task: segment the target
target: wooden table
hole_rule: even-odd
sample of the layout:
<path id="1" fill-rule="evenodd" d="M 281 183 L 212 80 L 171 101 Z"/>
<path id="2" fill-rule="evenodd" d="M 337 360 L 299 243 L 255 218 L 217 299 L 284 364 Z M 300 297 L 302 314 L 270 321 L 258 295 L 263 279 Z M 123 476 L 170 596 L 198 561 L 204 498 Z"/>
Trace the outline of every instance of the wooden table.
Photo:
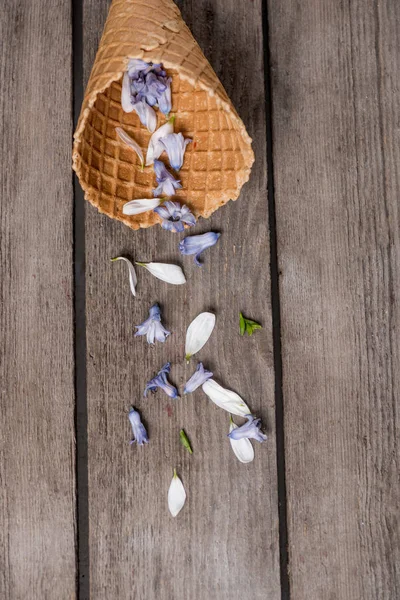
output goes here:
<path id="1" fill-rule="evenodd" d="M 400 258 L 399 219 L 400 127 L 400 3 L 393 0 L 240 0 L 180 0 L 183 15 L 242 117 L 254 141 L 256 164 L 242 195 L 196 229 L 222 231 L 220 243 L 208 253 L 201 271 L 188 258 L 183 262 L 190 283 L 178 289 L 145 277 L 136 301 L 130 295 L 122 265 L 111 265 L 109 258 L 125 252 L 140 260 L 176 260 L 176 237 L 158 227 L 137 233 L 99 214 L 85 202 L 71 171 L 71 136 L 109 5 L 108 0 L 8 0 L 2 8 L 0 113 L 2 117 L 0 330 L 1 447 L 0 597 L 5 600 L 184 600 L 289 600 L 397 600 L 400 596 L 399 506 Z M 217 330 L 199 356 L 226 386 L 239 392 L 267 425 L 269 440 L 256 448 L 256 459 L 250 466 L 237 463 L 226 437 L 227 415 L 209 403 L 201 391 L 173 403 L 162 396 L 142 400 L 143 383 L 168 359 L 174 364 L 173 381 L 181 385 L 194 369 L 182 361 L 185 328 L 196 313 L 209 308 L 217 312 Z M 155 299 L 163 306 L 166 323 L 175 335 L 152 350 L 132 333 Z M 145 413 L 152 442 L 145 448 L 131 448 L 127 410 L 132 402 Z M 176 520 L 167 513 L 166 492 L 176 465 L 188 491 L 187 505 Z M 238 336 L 239 309 L 265 326 L 250 339 Z M 183 426 L 190 436 L 195 450 L 192 457 L 180 445 L 177 433 Z"/>

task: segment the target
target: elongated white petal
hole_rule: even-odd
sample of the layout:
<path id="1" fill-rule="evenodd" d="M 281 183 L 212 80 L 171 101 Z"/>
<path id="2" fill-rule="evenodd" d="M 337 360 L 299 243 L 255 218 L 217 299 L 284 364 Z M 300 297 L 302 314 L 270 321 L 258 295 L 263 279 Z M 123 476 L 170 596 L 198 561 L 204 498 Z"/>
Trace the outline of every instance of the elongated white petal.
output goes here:
<path id="1" fill-rule="evenodd" d="M 243 463 L 248 463 L 254 461 L 254 450 L 252 445 L 249 439 L 245 438 L 239 439 L 241 440 L 236 440 L 229 438 L 232 449 L 239 461 Z M 230 426 L 229 433 L 238 427 L 237 425 L 231 420 Z"/>
<path id="2" fill-rule="evenodd" d="M 144 158 L 143 153 L 138 143 L 132 138 L 120 127 L 116 127 L 116 132 L 119 138 L 132 149 L 135 151 L 139 158 L 140 159 L 142 168 L 143 168 L 144 164 Z"/>
<path id="3" fill-rule="evenodd" d="M 153 108 L 152 107 L 148 107 L 147 112 L 147 120 L 146 125 L 149 132 L 152 133 L 155 131 L 157 124 L 157 116 Z"/>
<path id="4" fill-rule="evenodd" d="M 184 274 L 181 268 L 177 265 L 161 263 L 143 263 L 137 262 L 136 264 L 145 268 L 153 275 L 159 279 L 168 283 L 176 285 L 180 285 L 186 283 L 186 279 Z"/>
<path id="5" fill-rule="evenodd" d="M 157 117 L 155 112 L 153 108 L 147 104 L 145 100 L 134 103 L 134 110 L 138 115 L 142 124 L 146 126 L 148 130 L 152 133 L 155 131 L 157 124 Z"/>
<path id="6" fill-rule="evenodd" d="M 239 416 L 245 416 L 251 414 L 251 412 L 249 408 L 240 396 L 236 393 L 221 386 L 213 379 L 210 379 L 203 384 L 202 389 L 206 394 L 216 405 L 230 413 Z"/>
<path id="7" fill-rule="evenodd" d="M 174 128 L 173 123 L 175 119 L 171 118 L 163 125 L 156 130 L 152 135 L 150 139 L 146 157 L 146 166 L 152 165 L 155 159 L 158 159 L 164 150 L 164 147 L 158 143 L 160 139 L 164 137 L 169 134 L 173 133 Z"/>
<path id="8" fill-rule="evenodd" d="M 183 507 L 185 503 L 186 499 L 186 493 L 181 480 L 177 475 L 174 468 L 174 473 L 168 492 L 168 505 L 170 512 L 173 517 L 176 517 Z"/>
<path id="9" fill-rule="evenodd" d="M 123 214 L 131 216 L 132 215 L 140 214 L 152 210 L 160 205 L 162 199 L 158 198 L 153 199 L 139 199 L 128 202 L 124 205 L 122 210 Z"/>
<path id="10" fill-rule="evenodd" d="M 122 85 L 121 100 L 121 104 L 123 111 L 129 113 L 133 111 L 134 107 L 131 101 L 130 78 L 127 70 L 124 75 Z"/>
<path id="11" fill-rule="evenodd" d="M 187 330 L 185 350 L 186 360 L 189 360 L 191 356 L 198 352 L 203 347 L 210 337 L 215 325 L 216 318 L 214 314 L 209 312 L 204 312 L 200 314 L 192 321 Z"/>
<path id="12" fill-rule="evenodd" d="M 120 260 L 124 261 L 128 265 L 129 273 L 129 278 L 130 288 L 133 295 L 134 296 L 136 296 L 136 292 L 135 289 L 137 282 L 137 278 L 135 269 L 131 261 L 124 257 L 118 257 L 111 259 L 113 263 L 114 262 Z"/>

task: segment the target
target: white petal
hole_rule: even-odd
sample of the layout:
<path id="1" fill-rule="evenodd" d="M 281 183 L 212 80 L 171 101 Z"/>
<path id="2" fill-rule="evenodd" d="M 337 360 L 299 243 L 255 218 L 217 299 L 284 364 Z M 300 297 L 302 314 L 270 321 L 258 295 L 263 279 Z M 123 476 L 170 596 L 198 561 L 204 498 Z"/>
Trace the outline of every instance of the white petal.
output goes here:
<path id="1" fill-rule="evenodd" d="M 124 261 L 128 265 L 129 273 L 129 278 L 130 288 L 133 295 L 134 296 L 136 296 L 136 292 L 135 289 L 137 282 L 137 278 L 135 269 L 132 263 L 127 258 L 123 257 L 118 257 L 111 259 L 113 263 L 114 262 L 120 260 Z"/>
<path id="2" fill-rule="evenodd" d="M 186 279 L 181 267 L 172 264 L 158 263 L 141 263 L 137 262 L 136 264 L 145 268 L 153 275 L 163 281 L 176 285 L 180 285 L 186 283 Z"/>
<path id="3" fill-rule="evenodd" d="M 147 127 L 148 131 L 152 133 L 155 131 L 157 124 L 157 116 L 153 108 L 149 107 L 150 110 L 147 111 Z"/>
<path id="4" fill-rule="evenodd" d="M 141 162 L 142 169 L 143 169 L 144 163 L 144 158 L 143 153 L 138 143 L 132 138 L 120 127 L 116 127 L 116 132 L 119 138 L 132 149 L 136 152 Z"/>
<path id="5" fill-rule="evenodd" d="M 186 499 L 186 493 L 181 480 L 177 475 L 174 468 L 174 475 L 171 482 L 168 492 L 168 506 L 171 513 L 173 517 L 176 517 L 183 507 L 185 503 Z"/>
<path id="6" fill-rule="evenodd" d="M 210 379 L 203 384 L 202 389 L 206 394 L 216 405 L 230 413 L 239 416 L 245 416 L 251 414 L 251 412 L 249 408 L 240 396 L 236 393 L 221 386 L 213 379 Z"/>
<path id="7" fill-rule="evenodd" d="M 157 124 L 157 116 L 153 108 L 146 104 L 145 102 L 146 120 L 146 126 L 149 132 L 153 133 L 155 131 Z"/>
<path id="8" fill-rule="evenodd" d="M 214 314 L 209 312 L 205 312 L 198 315 L 192 322 L 187 329 L 185 350 L 186 360 L 196 353 L 203 347 L 210 337 L 215 325 L 216 318 Z"/>
<path id="9" fill-rule="evenodd" d="M 173 132 L 174 128 L 173 123 L 174 119 L 169 119 L 166 123 L 157 129 L 153 134 L 150 139 L 146 157 L 146 166 L 152 165 L 155 159 L 158 159 L 164 150 L 164 147 L 158 143 L 161 138 Z"/>
<path id="10" fill-rule="evenodd" d="M 254 450 L 252 445 L 249 439 L 245 438 L 239 439 L 241 440 L 236 440 L 229 438 L 233 451 L 240 462 L 244 463 L 248 463 L 254 461 Z M 230 426 L 229 433 L 238 427 L 232 420 L 231 420 Z"/>
<path id="11" fill-rule="evenodd" d="M 134 110 L 134 106 L 131 102 L 131 98 L 130 81 L 128 71 L 126 71 L 124 75 L 122 85 L 121 100 L 121 104 L 123 111 L 129 113 Z"/>
<path id="12" fill-rule="evenodd" d="M 124 205 L 122 210 L 123 214 L 128 215 L 134 215 L 139 214 L 150 211 L 159 206 L 161 202 L 161 198 L 156 198 L 154 199 L 139 199 L 128 202 Z"/>

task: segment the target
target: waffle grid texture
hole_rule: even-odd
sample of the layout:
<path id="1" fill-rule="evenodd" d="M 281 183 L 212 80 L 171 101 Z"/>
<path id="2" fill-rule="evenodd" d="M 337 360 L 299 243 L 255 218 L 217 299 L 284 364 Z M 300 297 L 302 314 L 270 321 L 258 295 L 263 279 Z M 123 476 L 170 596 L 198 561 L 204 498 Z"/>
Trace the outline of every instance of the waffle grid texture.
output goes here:
<path id="1" fill-rule="evenodd" d="M 122 214 L 122 208 L 126 201 L 141 198 L 151 198 L 156 184 L 152 165 L 142 170 L 137 155 L 118 138 L 115 130 L 119 125 L 140 145 L 145 156 L 151 135 L 141 124 L 136 113 L 125 113 L 120 104 L 122 78 L 130 58 L 140 58 L 148 62 L 162 63 L 172 79 L 172 113 L 175 117 L 175 129 L 194 141 L 186 149 L 184 164 L 178 175 L 183 187 L 177 191 L 176 198 L 189 206 L 196 216 L 208 217 L 220 206 L 238 197 L 242 186 L 248 179 L 254 158 L 250 138 L 219 80 L 181 17 L 179 10 L 172 0 L 150 0 L 145 4 L 138 0 L 113 0 L 87 88 L 74 138 L 73 165 L 88 200 L 102 212 L 125 223 L 132 228 L 149 227 L 161 221 L 153 211 L 129 217 Z M 165 122 L 165 116 L 157 110 L 158 127 Z"/>

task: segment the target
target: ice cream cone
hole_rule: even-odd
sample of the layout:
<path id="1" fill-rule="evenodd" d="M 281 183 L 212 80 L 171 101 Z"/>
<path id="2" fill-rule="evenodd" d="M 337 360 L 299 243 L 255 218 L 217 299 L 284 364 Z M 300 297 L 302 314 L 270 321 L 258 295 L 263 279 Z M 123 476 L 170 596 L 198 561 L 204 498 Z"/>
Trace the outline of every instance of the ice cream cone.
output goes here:
<path id="1" fill-rule="evenodd" d="M 147 62 L 162 63 L 168 75 L 172 77 L 172 115 L 176 115 L 175 130 L 194 140 L 187 148 L 183 166 L 177 175 L 183 185 L 174 199 L 186 204 L 196 216 L 208 217 L 219 207 L 238 197 L 242 186 L 248 180 L 254 157 L 249 136 L 219 80 L 183 20 L 179 10 L 172 0 L 113 0 L 87 87 L 74 139 L 73 164 L 87 199 L 102 212 L 113 218 L 120 220 L 132 228 L 148 227 L 160 221 L 159 216 L 152 211 L 133 216 L 125 216 L 121 210 L 126 202 L 138 198 L 152 198 L 156 184 L 152 165 L 142 170 L 138 156 L 116 136 L 116 127 L 122 127 L 141 147 L 145 156 L 151 134 L 140 122 L 136 112 L 126 113 L 121 108 L 121 88 L 122 78 L 130 58 L 140 58 Z M 158 126 L 165 122 L 166 117 L 157 109 Z"/>

